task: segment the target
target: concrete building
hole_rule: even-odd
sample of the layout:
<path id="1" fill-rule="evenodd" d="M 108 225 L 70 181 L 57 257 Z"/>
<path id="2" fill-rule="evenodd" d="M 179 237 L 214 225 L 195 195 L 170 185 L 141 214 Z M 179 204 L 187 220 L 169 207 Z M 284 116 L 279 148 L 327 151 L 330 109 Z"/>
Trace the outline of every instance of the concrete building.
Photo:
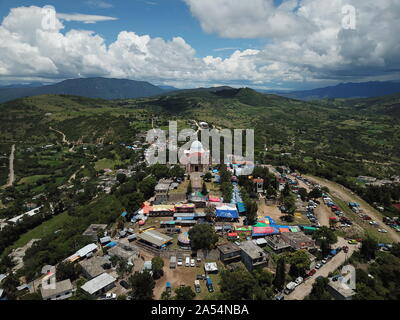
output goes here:
<path id="1" fill-rule="evenodd" d="M 274 252 L 278 253 L 282 253 L 282 252 L 291 250 L 291 246 L 285 241 L 284 241 L 280 235 L 271 235 L 273 236 L 266 237 L 267 244 Z"/>
<path id="2" fill-rule="evenodd" d="M 89 280 L 94 278 L 100 275 L 105 272 L 105 270 L 104 266 L 111 263 L 109 259 L 105 257 L 101 257 L 97 256 L 92 258 L 81 261 L 79 264 L 82 268 L 84 276 Z"/>
<path id="3" fill-rule="evenodd" d="M 327 287 L 328 290 L 336 300 L 352 300 L 352 297 L 357 293 L 352 289 L 343 281 L 343 277 L 341 277 L 336 281 L 332 281 L 332 277 Z"/>
<path id="4" fill-rule="evenodd" d="M 263 267 L 267 266 L 268 262 L 268 255 L 265 251 L 255 244 L 250 240 L 243 242 L 240 244 L 242 261 L 248 270 L 251 271 L 256 267 L 260 266 Z"/>
<path id="5" fill-rule="evenodd" d="M 72 292 L 73 288 L 70 280 L 68 279 L 63 281 L 57 282 L 53 285 L 55 286 L 49 285 L 49 286 L 45 288 L 41 287 L 41 293 L 43 300 L 64 300 L 69 298 L 72 296 Z"/>
<path id="6" fill-rule="evenodd" d="M 98 234 L 102 231 L 104 231 L 107 227 L 107 225 L 105 224 L 92 224 L 87 228 L 83 234 L 85 236 L 87 236 L 91 237 L 92 241 L 96 242 L 98 238 Z"/>
<path id="7" fill-rule="evenodd" d="M 110 275 L 106 273 L 104 273 L 85 283 L 81 288 L 83 290 L 89 294 L 92 295 L 97 296 L 101 294 L 103 294 L 109 291 L 115 286 L 115 281 L 116 283 L 117 279 Z"/>
<path id="8" fill-rule="evenodd" d="M 281 234 L 281 238 L 287 243 L 294 249 L 296 250 L 303 249 L 307 249 L 314 248 L 315 246 L 315 241 L 310 238 L 303 233 L 301 232 L 286 232 Z"/>
<path id="9" fill-rule="evenodd" d="M 220 253 L 220 259 L 222 262 L 227 263 L 235 262 L 241 259 L 241 248 L 235 244 L 230 242 L 225 244 L 218 246 L 218 249 Z"/>
<path id="10" fill-rule="evenodd" d="M 154 204 L 162 204 L 169 201 L 169 196 L 170 184 L 162 183 L 158 183 L 155 187 L 155 199 Z"/>

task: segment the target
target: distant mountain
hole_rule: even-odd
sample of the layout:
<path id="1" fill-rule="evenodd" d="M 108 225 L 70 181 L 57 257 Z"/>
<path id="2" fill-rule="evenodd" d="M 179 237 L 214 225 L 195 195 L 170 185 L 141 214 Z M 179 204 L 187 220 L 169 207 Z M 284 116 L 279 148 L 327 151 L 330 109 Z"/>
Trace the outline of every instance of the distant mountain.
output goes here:
<path id="1" fill-rule="evenodd" d="M 21 83 L 5 85 L 0 85 L 0 88 L 4 89 L 9 88 L 29 88 L 38 87 L 46 85 L 48 85 L 48 83 L 43 83 L 35 82 L 33 83 Z"/>
<path id="2" fill-rule="evenodd" d="M 400 82 L 398 81 L 385 82 L 375 81 L 370 82 L 354 83 L 341 83 L 335 86 L 331 86 L 327 87 L 301 91 L 293 91 L 289 92 L 285 91 L 280 92 L 278 91 L 270 92 L 290 98 L 305 100 L 313 100 L 331 98 L 367 98 L 388 95 L 396 93 L 400 93 Z"/>
<path id="3" fill-rule="evenodd" d="M 171 86 L 163 85 L 159 85 L 157 86 L 167 92 L 176 91 L 180 90 L 181 89 Z"/>
<path id="4" fill-rule="evenodd" d="M 164 90 L 147 82 L 122 79 L 102 78 L 81 78 L 66 80 L 55 84 L 37 87 L 4 88 L 0 88 L 0 102 L 3 102 L 23 97 L 50 94 L 60 94 L 80 96 L 91 98 L 116 99 L 125 99 L 132 98 L 147 97 L 165 93 Z"/>

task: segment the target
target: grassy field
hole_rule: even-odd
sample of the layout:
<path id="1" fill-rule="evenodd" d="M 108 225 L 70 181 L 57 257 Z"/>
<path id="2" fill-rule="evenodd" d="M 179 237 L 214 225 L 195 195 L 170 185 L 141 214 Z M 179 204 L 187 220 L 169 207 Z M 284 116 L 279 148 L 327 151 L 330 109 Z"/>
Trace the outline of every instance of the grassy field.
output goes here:
<path id="1" fill-rule="evenodd" d="M 14 244 L 11 248 L 18 248 L 23 246 L 28 243 L 32 239 L 39 239 L 60 229 L 62 229 L 63 226 L 71 217 L 65 212 L 54 217 L 28 232 L 22 235 Z"/>
<path id="2" fill-rule="evenodd" d="M 34 184 L 39 180 L 43 178 L 47 178 L 51 176 L 49 175 L 32 175 L 34 176 L 30 176 L 22 178 L 18 183 L 19 184 Z"/>

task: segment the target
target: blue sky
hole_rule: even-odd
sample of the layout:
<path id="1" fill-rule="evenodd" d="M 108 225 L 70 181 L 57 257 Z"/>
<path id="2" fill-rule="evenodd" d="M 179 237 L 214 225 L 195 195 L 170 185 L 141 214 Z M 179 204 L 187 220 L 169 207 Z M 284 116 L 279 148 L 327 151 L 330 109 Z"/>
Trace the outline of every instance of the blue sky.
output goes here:
<path id="1" fill-rule="evenodd" d="M 76 77 L 101 76 L 146 80 L 154 83 L 186 87 L 221 85 L 248 86 L 267 89 L 305 89 L 335 84 L 340 82 L 399 79 L 400 59 L 398 54 L 400 47 L 395 30 L 399 31 L 400 1 L 388 0 L 382 5 L 373 0 L 338 0 L 334 3 L 327 0 L 96 0 L 0 0 L 1 34 L 4 40 L 0 48 L 0 82 L 38 81 L 53 81 Z M 54 6 L 58 14 L 69 15 L 69 20 L 58 15 L 59 22 L 63 27 L 55 33 L 43 33 L 39 24 L 40 8 L 46 5 Z M 354 5 L 358 17 L 356 30 L 348 30 L 342 26 L 342 9 L 345 4 Z M 105 16 L 94 23 L 79 22 L 78 15 Z M 386 30 L 394 30 L 389 35 Z M 94 31 L 88 36 L 87 31 Z"/>
<path id="2" fill-rule="evenodd" d="M 133 31 L 142 35 L 148 34 L 152 37 L 160 37 L 166 39 L 170 39 L 177 36 L 183 37 L 191 46 L 195 48 L 198 56 L 214 55 L 217 51 L 219 56 L 226 56 L 236 49 L 259 48 L 266 41 L 262 39 L 229 39 L 210 34 L 203 32 L 198 22 L 192 15 L 187 5 L 181 0 L 110 0 L 104 1 L 66 0 L 1 0 L 0 5 L 0 14 L 3 18 L 9 13 L 9 9 L 15 7 L 32 5 L 42 7 L 46 5 L 53 5 L 58 12 L 69 13 L 76 13 L 111 16 L 119 19 L 86 26 L 76 22 L 70 22 L 66 24 L 66 30 L 73 28 L 83 28 L 95 31 L 103 36 L 108 44 L 115 40 L 118 34 L 122 30 Z"/>

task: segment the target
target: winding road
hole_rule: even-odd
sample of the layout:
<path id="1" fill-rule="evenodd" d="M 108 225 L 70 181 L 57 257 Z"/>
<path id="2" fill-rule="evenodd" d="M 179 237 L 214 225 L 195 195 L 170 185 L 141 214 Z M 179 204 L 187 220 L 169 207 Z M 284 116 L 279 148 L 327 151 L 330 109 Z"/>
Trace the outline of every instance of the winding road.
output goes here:
<path id="1" fill-rule="evenodd" d="M 14 168 L 15 150 L 15 144 L 13 144 L 11 150 L 11 152 L 9 158 L 9 172 L 8 183 L 2 188 L 6 188 L 11 187 L 14 183 L 15 179 Z"/>

